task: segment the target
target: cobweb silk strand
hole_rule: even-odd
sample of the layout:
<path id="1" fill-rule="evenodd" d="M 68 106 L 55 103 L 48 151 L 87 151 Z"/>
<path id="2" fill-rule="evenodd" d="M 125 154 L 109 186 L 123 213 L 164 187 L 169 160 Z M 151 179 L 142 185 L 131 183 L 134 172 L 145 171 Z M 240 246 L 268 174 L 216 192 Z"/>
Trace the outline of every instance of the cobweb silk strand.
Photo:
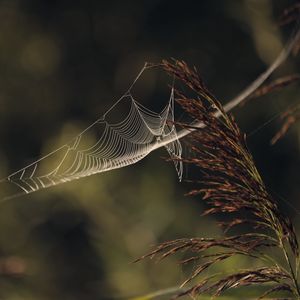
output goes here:
<path id="1" fill-rule="evenodd" d="M 154 112 L 146 108 L 135 99 L 131 93 L 132 86 L 104 115 L 69 142 L 51 153 L 27 166 L 13 173 L 1 181 L 15 185 L 21 194 L 28 194 L 39 190 L 84 177 L 134 164 L 142 159 L 155 149 L 160 140 L 164 140 L 167 136 L 172 141 L 164 146 L 171 156 L 179 159 L 174 162 L 180 181 L 182 177 L 182 162 L 180 161 L 182 150 L 176 131 L 174 123 L 174 88 L 171 89 L 170 97 L 168 102 L 164 109 L 159 113 Z M 110 116 L 120 103 L 124 102 L 129 106 L 128 112 L 125 118 L 119 122 L 109 122 Z M 85 142 L 87 135 L 91 132 L 98 134 L 97 140 L 91 145 L 87 147 Z M 47 165 L 56 166 L 49 170 L 45 171 Z M 146 64 L 139 76 L 148 68 Z M 14 194 L 6 197 L 16 197 Z"/>
<path id="2" fill-rule="evenodd" d="M 164 109 L 159 113 L 151 111 L 135 100 L 131 92 L 134 86 L 146 69 L 157 67 L 146 63 L 125 94 L 101 117 L 65 145 L 3 179 L 1 183 L 11 184 L 16 187 L 18 191 L 4 196 L 2 200 L 13 198 L 23 194 L 27 194 L 66 182 L 123 167 L 131 165 L 139 161 L 158 148 L 165 147 L 169 154 L 174 159 L 174 163 L 180 181 L 182 177 L 183 169 L 181 160 L 182 148 L 179 140 L 195 129 L 183 129 L 177 133 L 174 123 L 174 87 L 172 87 L 169 100 Z M 264 72 L 242 92 L 224 106 L 224 111 L 229 112 L 243 101 L 265 81 L 288 57 L 300 36 L 299 28 L 286 46 L 268 69 Z M 129 105 L 128 113 L 122 121 L 116 123 L 106 120 L 118 105 L 126 101 Z M 98 136 L 97 140 L 91 145 L 87 147 L 84 141 L 90 131 L 95 131 Z M 205 124 L 198 122 L 194 122 L 193 127 L 203 128 Z M 46 170 L 44 168 L 50 164 L 56 167 Z M 220 117 L 220 112 L 216 111 L 216 116 Z"/>

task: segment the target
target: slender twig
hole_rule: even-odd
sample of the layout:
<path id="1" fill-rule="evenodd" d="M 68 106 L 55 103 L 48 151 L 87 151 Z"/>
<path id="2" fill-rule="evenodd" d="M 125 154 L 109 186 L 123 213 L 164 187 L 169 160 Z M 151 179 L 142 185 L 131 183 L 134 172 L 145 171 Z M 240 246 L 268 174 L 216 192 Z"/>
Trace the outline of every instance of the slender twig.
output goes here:
<path id="1" fill-rule="evenodd" d="M 224 106 L 224 111 L 229 112 L 238 106 L 238 105 L 247 100 L 248 96 L 250 95 L 263 84 L 278 67 L 288 58 L 297 42 L 299 42 L 300 36 L 300 29 L 298 24 L 295 30 L 295 32 L 290 39 L 290 40 L 277 57 L 272 64 L 247 87 L 235 97 L 226 104 Z M 172 142 L 176 139 L 180 139 L 190 134 L 194 129 L 183 129 L 178 132 L 176 136 L 169 136 L 161 140 L 154 145 L 153 146 L 152 151 L 159 148 L 164 146 Z M 206 126 L 201 122 L 196 122 L 191 125 L 196 128 L 202 128 Z M 216 117 L 220 117 L 221 113 L 217 111 L 216 113 Z"/>

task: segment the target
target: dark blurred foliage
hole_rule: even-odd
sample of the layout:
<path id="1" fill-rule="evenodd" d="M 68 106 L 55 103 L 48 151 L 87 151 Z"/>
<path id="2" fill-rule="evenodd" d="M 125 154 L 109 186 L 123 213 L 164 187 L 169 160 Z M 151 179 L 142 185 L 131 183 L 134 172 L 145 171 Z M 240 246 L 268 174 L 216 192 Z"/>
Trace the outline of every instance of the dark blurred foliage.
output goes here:
<path id="1" fill-rule="evenodd" d="M 291 28 L 279 28 L 277 20 L 282 11 L 295 1 L 273 0 L 140 1 L 52 0 L 1 0 L 0 5 L 0 173 L 3 177 L 61 145 L 105 112 L 129 86 L 146 61 L 157 62 L 164 58 L 176 57 L 196 66 L 212 92 L 224 103 L 234 96 L 259 75 L 274 59 L 288 38 Z M 161 157 L 167 155 L 160 149 L 138 164 L 127 168 L 97 175 L 2 203 L 0 213 L 0 299 L 101 299 L 143 294 L 184 281 L 184 270 L 175 266 L 173 259 L 156 265 L 149 263 L 129 264 L 135 259 L 146 252 L 150 246 L 160 241 L 181 237 L 216 235 L 219 231 L 212 218 L 200 217 L 203 207 L 199 199 L 190 199 L 182 196 L 189 188 L 187 183 L 179 184 L 172 164 L 162 161 Z M 242 129 L 249 134 L 248 143 L 267 184 L 276 195 L 280 195 L 299 210 L 299 127 L 295 126 L 286 137 L 272 148 L 268 143 L 280 125 L 278 118 L 267 124 L 269 120 L 299 100 L 297 85 L 252 101 L 234 112 Z M 153 108 L 162 106 L 161 88 L 156 83 L 157 74 L 152 72 L 141 78 L 138 100 L 144 105 Z M 292 58 L 273 75 L 273 77 L 297 72 L 298 58 Z M 283 209 L 299 224 L 296 211 L 279 198 Z M 238 263 L 241 268 L 247 261 L 224 263 L 224 269 Z M 189 178 L 189 170 L 185 170 L 185 179 Z"/>

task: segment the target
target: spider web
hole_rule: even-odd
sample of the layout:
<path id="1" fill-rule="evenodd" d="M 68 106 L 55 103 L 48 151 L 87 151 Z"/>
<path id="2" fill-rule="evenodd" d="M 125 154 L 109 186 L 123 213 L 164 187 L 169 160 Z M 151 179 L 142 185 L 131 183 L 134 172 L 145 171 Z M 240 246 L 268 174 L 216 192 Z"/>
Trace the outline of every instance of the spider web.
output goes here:
<path id="1" fill-rule="evenodd" d="M 54 151 L 23 168 L 11 174 L 0 182 L 14 185 L 18 190 L 17 192 L 5 197 L 5 199 L 13 198 L 22 194 L 27 194 L 63 183 L 68 182 L 95 174 L 120 168 L 136 163 L 142 159 L 155 149 L 157 149 L 160 142 L 167 137 L 170 142 L 164 146 L 172 158 L 177 158 L 174 162 L 180 181 L 182 178 L 183 169 L 181 160 L 182 148 L 177 136 L 176 129 L 174 123 L 174 87 L 171 88 L 169 100 L 167 104 L 160 113 L 149 110 L 137 101 L 132 94 L 132 88 L 145 70 L 151 66 L 145 64 L 144 68 L 140 72 L 129 89 L 106 113 L 69 142 Z M 121 105 L 125 106 L 128 112 L 124 118 L 117 122 L 111 121 L 113 113 Z M 96 134 L 98 138 L 91 145 L 87 146 L 87 140 L 91 133 Z M 51 169 L 47 168 L 45 171 L 45 166 L 52 165 Z"/>
<path id="2" fill-rule="evenodd" d="M 171 156 L 175 158 L 174 162 L 180 181 L 182 177 L 183 168 L 181 160 L 182 148 L 179 140 L 196 129 L 183 129 L 177 133 L 174 124 L 174 82 L 171 90 L 170 97 L 167 105 L 159 114 L 146 108 L 134 99 L 131 91 L 136 82 L 145 70 L 156 66 L 146 63 L 126 93 L 101 117 L 79 134 L 72 140 L 61 147 L 27 166 L 13 173 L 0 181 L 0 183 L 8 183 L 17 187 L 19 192 L 0 198 L 4 200 L 13 198 L 23 194 L 28 194 L 49 187 L 84 177 L 134 164 L 142 159 L 151 152 L 164 146 Z M 224 106 L 224 111 L 229 112 L 240 104 L 266 80 L 289 56 L 300 37 L 299 23 L 289 41 L 270 66 L 239 94 Z M 129 103 L 129 111 L 126 117 L 120 122 L 108 122 L 108 116 L 119 104 L 126 101 Z M 87 148 L 82 141 L 90 129 L 98 132 L 99 136 L 96 142 Z M 54 163 L 54 168 L 45 171 L 42 163 L 48 160 Z M 204 128 L 204 124 L 200 122 L 192 122 L 194 128 Z M 216 111 L 216 117 L 220 117 L 220 112 Z"/>

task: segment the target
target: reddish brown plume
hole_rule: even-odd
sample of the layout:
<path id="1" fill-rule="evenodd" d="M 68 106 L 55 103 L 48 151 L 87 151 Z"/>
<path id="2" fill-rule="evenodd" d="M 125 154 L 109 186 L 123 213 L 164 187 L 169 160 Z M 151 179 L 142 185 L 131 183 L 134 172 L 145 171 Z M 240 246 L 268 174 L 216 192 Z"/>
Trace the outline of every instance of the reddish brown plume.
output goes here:
<path id="1" fill-rule="evenodd" d="M 210 267 L 234 256 L 247 256 L 252 259 L 265 261 L 266 267 L 244 270 L 233 270 L 230 274 L 204 277 L 178 296 L 208 293 L 217 296 L 229 289 L 251 285 L 273 284 L 272 288 L 267 290 L 263 296 L 283 290 L 299 296 L 297 278 L 299 250 L 295 231 L 290 219 L 282 214 L 277 203 L 270 195 L 255 165 L 253 158 L 246 145 L 246 138 L 235 122 L 232 116 L 225 113 L 222 106 L 209 91 L 195 69 L 190 69 L 184 61 L 163 61 L 162 67 L 171 76 L 180 81 L 191 90 L 193 96 L 186 96 L 186 92 L 176 90 L 176 100 L 195 122 L 191 124 L 179 123 L 178 125 L 191 131 L 186 143 L 192 155 L 183 159 L 186 164 L 190 164 L 198 169 L 197 177 L 194 182 L 196 186 L 188 195 L 198 196 L 209 206 L 203 215 L 220 213 L 232 218 L 220 224 L 227 232 L 233 227 L 240 227 L 244 232 L 239 235 L 229 235 L 217 238 L 203 238 L 181 239 L 163 243 L 142 258 L 146 257 L 163 259 L 178 252 L 186 252 L 188 256 L 181 262 L 185 264 L 192 262 L 197 264 L 195 270 L 183 284 L 188 284 Z M 285 264 L 274 263 L 274 259 L 266 254 L 269 247 L 278 248 L 281 252 L 285 260 Z M 194 128 L 199 122 L 206 125 L 199 128 Z M 206 250 L 214 250 L 213 254 L 207 254 Z"/>

